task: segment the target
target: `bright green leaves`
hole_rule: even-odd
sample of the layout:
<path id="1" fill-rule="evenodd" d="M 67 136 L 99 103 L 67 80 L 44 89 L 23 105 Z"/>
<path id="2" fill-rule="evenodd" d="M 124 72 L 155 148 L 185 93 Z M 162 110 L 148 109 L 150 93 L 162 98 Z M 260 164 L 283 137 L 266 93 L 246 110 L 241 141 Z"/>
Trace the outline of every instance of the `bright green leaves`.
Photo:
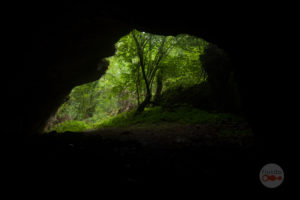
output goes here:
<path id="1" fill-rule="evenodd" d="M 177 36 L 164 36 L 151 34 L 134 30 L 119 40 L 115 45 L 115 55 L 105 59 L 110 63 L 106 72 L 98 81 L 75 87 L 71 92 L 69 100 L 64 103 L 58 110 L 52 121 L 50 126 L 55 127 L 60 131 L 67 130 L 81 130 L 108 117 L 137 108 L 146 98 L 148 89 L 151 93 L 151 101 L 158 96 L 156 93 L 161 93 L 169 88 L 178 87 L 188 87 L 199 83 L 206 80 L 206 75 L 203 70 L 199 59 L 199 55 L 203 54 L 205 47 L 209 44 L 206 41 L 186 34 L 182 34 Z M 69 125 L 74 128 L 67 129 Z M 61 127 L 57 125 L 63 123 Z M 88 126 L 84 123 L 90 124 Z"/>

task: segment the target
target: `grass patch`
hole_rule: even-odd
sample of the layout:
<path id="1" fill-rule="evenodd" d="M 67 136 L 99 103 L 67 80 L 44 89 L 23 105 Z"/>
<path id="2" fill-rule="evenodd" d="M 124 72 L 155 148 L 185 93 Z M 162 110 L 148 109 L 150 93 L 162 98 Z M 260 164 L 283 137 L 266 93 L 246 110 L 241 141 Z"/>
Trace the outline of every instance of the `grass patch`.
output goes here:
<path id="1" fill-rule="evenodd" d="M 162 123 L 167 122 L 171 123 L 190 124 L 216 124 L 222 121 L 244 121 L 241 117 L 231 114 L 225 113 L 211 113 L 189 106 L 185 105 L 169 109 L 166 109 L 158 106 L 150 108 L 146 108 L 145 111 L 138 115 L 134 115 L 134 111 L 124 113 L 111 117 L 105 119 L 98 122 L 92 127 L 96 129 L 98 128 L 111 127 L 127 127 L 133 125 L 141 124 L 148 125 L 153 125 Z"/>
<path id="2" fill-rule="evenodd" d="M 90 128 L 91 128 L 91 125 L 88 125 L 85 121 L 81 121 L 73 120 L 71 121 L 65 121 L 54 126 L 49 132 L 54 131 L 58 132 L 56 133 L 61 133 L 69 131 L 70 132 L 81 132 Z"/>
<path id="3" fill-rule="evenodd" d="M 179 105 L 168 108 L 158 106 L 145 109 L 141 114 L 135 115 L 135 109 L 129 112 L 125 112 L 111 117 L 106 118 L 95 123 L 87 123 L 84 121 L 66 121 L 56 125 L 48 132 L 55 131 L 59 133 L 70 131 L 68 132 L 82 132 L 82 131 L 99 129 L 109 127 L 144 127 L 161 126 L 166 123 L 183 124 L 207 124 L 218 125 L 224 122 L 230 121 L 231 122 L 244 122 L 245 120 L 238 116 L 232 114 L 226 113 L 212 113 L 202 110 L 193 107 L 188 105 Z M 223 130 L 222 135 L 233 135 L 237 134 L 241 135 L 248 134 L 241 132 L 242 133 L 233 132 L 233 130 Z"/>

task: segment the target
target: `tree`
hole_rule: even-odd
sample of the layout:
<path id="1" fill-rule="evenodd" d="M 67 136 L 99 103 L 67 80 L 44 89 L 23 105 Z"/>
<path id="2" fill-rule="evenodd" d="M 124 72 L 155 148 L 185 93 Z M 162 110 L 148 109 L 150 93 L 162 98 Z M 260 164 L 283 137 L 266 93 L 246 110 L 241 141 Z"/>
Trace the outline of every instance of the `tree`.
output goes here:
<path id="1" fill-rule="evenodd" d="M 156 73 L 159 69 L 161 60 L 167 56 L 172 46 L 170 41 L 173 39 L 167 40 L 167 36 L 155 36 L 151 34 L 147 34 L 133 30 L 131 34 L 135 42 L 136 48 L 136 52 L 138 56 L 139 60 L 139 68 L 141 69 L 142 77 L 144 81 L 145 85 L 146 93 L 145 99 L 138 105 L 137 112 L 138 113 L 142 112 L 146 106 L 150 103 L 152 96 L 152 89 L 153 81 L 156 77 Z M 161 87 L 161 82 L 157 87 Z M 140 76 L 138 72 L 138 77 Z"/>

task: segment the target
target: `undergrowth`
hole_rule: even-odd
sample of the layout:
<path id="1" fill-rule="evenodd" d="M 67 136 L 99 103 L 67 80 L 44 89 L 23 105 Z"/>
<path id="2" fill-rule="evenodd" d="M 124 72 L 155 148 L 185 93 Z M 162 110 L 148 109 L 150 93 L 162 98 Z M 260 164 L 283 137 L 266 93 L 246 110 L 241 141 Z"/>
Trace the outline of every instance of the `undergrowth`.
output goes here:
<path id="1" fill-rule="evenodd" d="M 194 108 L 190 106 L 181 106 L 173 108 L 168 108 L 168 109 L 157 106 L 152 108 L 146 108 L 144 112 L 135 116 L 133 111 L 117 115 L 98 122 L 95 126 L 95 128 L 110 127 L 124 127 L 137 124 L 147 124 L 149 125 L 154 124 L 158 124 L 162 122 L 178 123 L 183 124 L 215 124 L 221 121 L 221 120 L 225 121 L 229 120 L 234 121 L 242 121 L 243 119 L 237 116 L 231 114 L 225 113 L 212 113 Z"/>
<path id="2" fill-rule="evenodd" d="M 66 121 L 55 126 L 51 131 L 62 132 L 70 131 L 73 132 L 81 132 L 81 131 L 97 129 L 108 127 L 126 127 L 136 125 L 143 125 L 148 126 L 157 125 L 166 122 L 166 123 L 187 124 L 213 124 L 217 125 L 222 122 L 230 121 L 239 122 L 245 121 L 240 117 L 232 114 L 226 113 L 213 113 L 198 109 L 191 106 L 185 105 L 179 105 L 167 108 L 158 106 L 145 109 L 142 113 L 135 115 L 135 109 L 129 112 L 125 112 L 117 115 L 106 118 L 95 123 L 87 123 L 83 121 Z"/>

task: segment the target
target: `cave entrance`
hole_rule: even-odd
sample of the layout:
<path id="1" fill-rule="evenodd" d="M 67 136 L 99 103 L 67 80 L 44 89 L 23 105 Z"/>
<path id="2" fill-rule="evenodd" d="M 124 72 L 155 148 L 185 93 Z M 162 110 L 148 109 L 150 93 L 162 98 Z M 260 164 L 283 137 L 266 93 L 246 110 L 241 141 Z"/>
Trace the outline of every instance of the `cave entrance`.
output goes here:
<path id="1" fill-rule="evenodd" d="M 240 116 L 235 115 L 235 111 L 240 109 L 239 99 L 230 66 L 230 60 L 225 51 L 204 40 L 187 34 L 180 34 L 176 36 L 161 36 L 134 30 L 127 35 L 121 37 L 115 45 L 115 55 L 104 59 L 109 65 L 99 80 L 74 87 L 64 102 L 49 120 L 45 128 L 45 132 L 55 132 L 59 133 L 70 132 L 96 132 L 100 130 L 104 134 L 108 128 L 111 136 L 114 131 L 117 135 L 142 131 L 144 134 L 158 128 L 156 132 L 165 131 L 169 133 L 176 131 L 180 136 L 189 130 L 192 134 L 194 129 L 205 129 L 197 132 L 210 132 L 211 127 L 219 129 L 219 124 L 225 122 L 230 125 L 224 128 L 221 134 L 249 134 L 247 127 L 236 131 L 230 128 L 232 123 L 243 124 L 243 120 Z M 164 136 L 169 137 L 165 132 Z"/>
<path id="2" fill-rule="evenodd" d="M 175 36 L 161 36 L 135 30 L 120 39 L 115 45 L 116 50 L 115 55 L 104 59 L 110 63 L 103 76 L 98 80 L 73 88 L 65 101 L 48 121 L 43 137 L 52 137 L 49 143 L 54 143 L 48 153 L 55 168 L 63 164 L 67 166 L 63 172 L 67 174 L 71 168 L 76 173 L 71 173 L 70 178 L 79 171 L 84 171 L 84 178 L 88 172 L 91 177 L 95 177 L 99 180 L 109 181 L 136 182 L 164 180 L 169 183 L 174 180 L 184 182 L 192 177 L 202 181 L 204 176 L 209 180 L 216 172 L 218 177 L 224 170 L 233 172 L 237 168 L 242 170 L 240 150 L 251 145 L 253 141 L 251 130 L 247 123 L 241 116 L 234 114 L 235 109 L 239 110 L 238 97 L 227 55 L 224 51 L 202 39 L 185 34 Z M 210 165 L 226 167 L 216 170 Z M 248 165 L 250 161 L 245 157 L 245 161 Z M 232 161 L 229 166 L 226 161 Z"/>
<path id="3" fill-rule="evenodd" d="M 134 30 L 130 33 L 122 37 L 115 45 L 116 50 L 115 55 L 104 59 L 109 65 L 105 73 L 99 80 L 78 86 L 72 89 L 71 93 L 67 96 L 66 100 L 49 120 L 45 128 L 45 132 L 52 132 L 50 131 L 63 132 L 67 131 L 76 132 L 95 129 L 100 127 L 130 125 L 135 124 L 134 120 L 126 122 L 120 118 L 134 115 L 135 110 L 139 109 L 146 112 L 153 109 L 153 112 L 160 112 L 158 107 L 164 104 L 172 103 L 167 93 L 173 93 L 177 90 L 183 89 L 198 85 L 206 80 L 207 75 L 201 64 L 199 56 L 203 54 L 205 49 L 209 44 L 207 41 L 187 34 L 182 34 L 175 36 L 163 36 Z"/>

